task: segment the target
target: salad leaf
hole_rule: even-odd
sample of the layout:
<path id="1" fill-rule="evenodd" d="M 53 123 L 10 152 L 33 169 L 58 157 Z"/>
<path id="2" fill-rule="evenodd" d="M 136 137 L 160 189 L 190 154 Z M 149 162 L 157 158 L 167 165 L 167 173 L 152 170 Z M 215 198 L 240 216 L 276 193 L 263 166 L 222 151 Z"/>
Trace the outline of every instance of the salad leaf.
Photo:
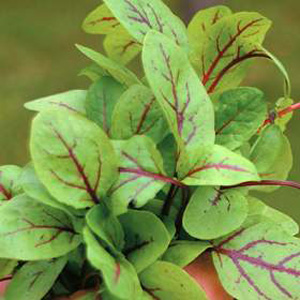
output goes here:
<path id="1" fill-rule="evenodd" d="M 215 136 L 214 131 L 214 114 L 212 104 L 205 90 L 189 62 L 186 55 L 174 42 L 158 32 L 152 31 L 148 33 L 143 51 L 143 61 L 146 74 L 151 87 L 166 116 L 173 133 L 177 141 L 181 147 L 185 147 L 187 151 L 194 151 L 204 145 L 213 145 Z"/>
<path id="2" fill-rule="evenodd" d="M 61 211 L 39 203 L 25 195 L 21 195 L 16 197 L 0 208 L 0 216 L 1 220 L 0 235 L 1 242 L 0 251 L 0 257 L 4 258 L 22 260 L 35 260 L 50 259 L 64 255 L 77 247 L 81 242 L 80 234 L 75 231 L 73 223 L 68 215 Z"/>
<path id="3" fill-rule="evenodd" d="M 259 299 L 296 299 L 300 293 L 300 286 L 299 282 L 300 274 L 300 251 L 300 240 L 290 236 L 278 226 L 273 223 L 264 222 L 248 228 L 243 228 L 232 234 L 215 242 L 215 251 L 213 255 L 213 259 L 222 283 L 225 288 L 233 297 L 246 300 Z"/>
<path id="4" fill-rule="evenodd" d="M 248 205 L 247 200 L 243 193 L 237 190 L 222 190 L 216 187 L 199 187 L 193 195 L 184 213 L 183 221 L 183 225 L 186 231 L 192 236 L 198 239 L 205 240 L 215 239 L 223 236 L 239 228 L 243 223 L 247 217 L 248 209 Z"/>
<path id="5" fill-rule="evenodd" d="M 86 119 L 77 113 L 71 111 L 60 109 L 41 112 L 33 121 L 30 145 L 31 152 L 35 169 L 41 181 L 55 198 L 62 203 L 78 208 L 90 207 L 99 201 L 100 197 L 104 195 L 117 178 L 117 163 L 111 143 L 105 134 L 97 125 Z"/>
<path id="6" fill-rule="evenodd" d="M 104 76 L 93 83 L 90 87 L 87 94 L 85 105 L 88 118 L 93 121 L 97 124 L 105 131 L 108 136 L 110 135 L 111 123 L 111 118 L 113 110 L 117 102 L 124 91 L 124 86 L 111 77 Z"/>
<path id="7" fill-rule="evenodd" d="M 2 259 L 0 259 L 0 279 L 3 279 L 5 276 L 10 275 L 18 264 L 18 261 L 14 260 Z"/>
<path id="8" fill-rule="evenodd" d="M 67 261 L 66 257 L 63 257 L 55 259 L 46 261 L 40 261 L 28 262 L 17 271 L 8 287 L 8 288 L 5 294 L 5 299 L 10 300 L 29 300 L 39 300 L 43 298 L 51 288 L 54 283 L 64 267 Z"/>
<path id="9" fill-rule="evenodd" d="M 164 138 L 168 127 L 160 107 L 150 89 L 141 85 L 133 85 L 121 96 L 114 110 L 112 118 L 112 135 L 114 139 L 128 139 L 135 135 L 146 135 L 152 138 L 154 142 L 158 142 Z"/>
<path id="10" fill-rule="evenodd" d="M 127 213 L 120 216 L 120 220 L 125 232 L 125 239 L 126 241 L 124 251 L 127 258 L 134 266 L 138 274 L 155 262 L 166 250 L 170 241 L 169 234 L 161 220 L 152 213 L 145 211 L 129 210 Z"/>

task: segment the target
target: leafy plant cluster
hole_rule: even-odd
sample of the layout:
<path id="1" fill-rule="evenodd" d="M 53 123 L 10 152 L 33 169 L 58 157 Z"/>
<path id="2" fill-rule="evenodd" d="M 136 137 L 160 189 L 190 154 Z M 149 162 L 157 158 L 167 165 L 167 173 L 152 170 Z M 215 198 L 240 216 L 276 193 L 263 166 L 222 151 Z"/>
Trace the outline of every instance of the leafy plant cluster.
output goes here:
<path id="1" fill-rule="evenodd" d="M 277 58 L 263 48 L 262 43 L 272 23 L 260 14 L 249 12 L 234 13 L 223 5 L 199 11 L 187 27 L 159 0 L 106 0 L 84 20 L 83 28 L 88 33 L 104 35 L 104 47 L 107 57 L 87 47 L 77 46 L 93 63 L 80 73 L 90 78 L 92 83 L 88 90 L 74 90 L 26 103 L 25 108 L 39 112 L 33 121 L 30 139 L 31 162 L 23 168 L 15 166 L 0 167 L 0 278 L 12 280 L 6 292 L 6 300 L 29 300 L 49 299 L 82 291 L 78 299 L 131 300 L 159 299 L 163 300 L 206 299 L 204 292 L 183 269 L 205 251 L 210 252 L 222 283 L 229 294 L 238 299 L 298 299 L 300 292 L 300 241 L 295 236 L 300 228 L 291 218 L 265 204 L 252 195 L 252 191 L 270 192 L 281 186 L 300 187 L 297 183 L 285 181 L 292 166 L 292 156 L 290 144 L 284 132 L 294 110 L 300 107 L 290 99 L 290 85 L 287 73 Z M 265 58 L 274 62 L 285 77 L 284 95 L 270 112 L 264 93 L 254 87 L 240 87 L 252 58 Z M 139 77 L 125 65 L 141 59 L 145 77 Z"/>

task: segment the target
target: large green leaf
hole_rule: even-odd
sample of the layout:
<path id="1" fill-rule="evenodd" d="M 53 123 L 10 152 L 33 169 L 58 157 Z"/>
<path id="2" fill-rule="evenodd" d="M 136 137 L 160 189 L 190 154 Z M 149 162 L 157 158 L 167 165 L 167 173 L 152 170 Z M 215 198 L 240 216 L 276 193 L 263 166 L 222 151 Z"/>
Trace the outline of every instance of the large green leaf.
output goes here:
<path id="1" fill-rule="evenodd" d="M 92 84 L 89 89 L 87 95 L 85 105 L 88 118 L 93 121 L 97 124 L 105 131 L 108 136 L 110 135 L 111 123 L 112 113 L 115 106 L 120 97 L 124 91 L 124 86 L 111 77 L 104 76 Z"/>
<path id="2" fill-rule="evenodd" d="M 119 155 L 119 159 L 120 163 L 119 168 L 120 175 L 119 179 L 110 191 L 111 199 L 116 214 L 125 212 L 129 204 L 138 207 L 145 205 L 149 200 L 154 198 L 157 193 L 161 190 L 166 183 L 172 181 L 172 179 L 166 177 L 164 172 L 162 158 L 156 147 L 155 143 L 149 138 L 145 136 L 135 136 L 126 141 L 119 141 L 114 143 L 116 150 Z"/>
<path id="3" fill-rule="evenodd" d="M 1 245 L 0 246 L 0 257 L 21 260 L 32 260 L 47 259 L 61 256 L 75 249 L 81 242 L 80 234 L 75 231 L 72 221 L 68 215 L 61 211 L 39 203 L 25 195 L 21 195 L 16 197 L 0 208 L 0 217 L 1 221 L 0 234 Z"/>
<path id="4" fill-rule="evenodd" d="M 108 34 L 112 32 L 115 28 L 120 27 L 120 24 L 118 20 L 114 17 L 112 13 L 105 4 L 102 4 L 88 14 L 83 23 L 82 27 L 85 32 L 92 34 Z"/>
<path id="5" fill-rule="evenodd" d="M 23 106 L 29 110 L 36 111 L 40 111 L 53 108 L 58 107 L 66 108 L 72 111 L 75 111 L 82 114 L 85 114 L 85 109 L 84 105 L 87 94 L 86 90 L 74 90 L 46 97 L 28 102 Z"/>
<path id="6" fill-rule="evenodd" d="M 13 279 L 9 285 L 5 295 L 5 300 L 41 300 L 47 293 L 49 291 L 59 275 L 66 264 L 67 260 L 65 256 L 61 258 L 45 261 L 28 262 L 20 269 L 17 272 L 13 277 Z"/>
<path id="7" fill-rule="evenodd" d="M 215 251 L 213 256 L 215 265 L 222 283 L 226 290 L 234 297 L 238 299 L 248 300 L 259 299 L 297 299 L 300 294 L 300 240 L 289 236 L 286 232 L 282 230 L 280 226 L 265 222 L 246 229 L 242 229 L 220 240 L 215 242 Z"/>
<path id="8" fill-rule="evenodd" d="M 293 236 L 299 233 L 299 226 L 296 221 L 295 221 L 290 217 L 279 211 L 273 208 L 268 206 L 261 201 L 253 197 L 248 196 L 248 204 L 249 209 L 248 216 L 242 227 L 248 227 L 252 225 L 260 223 L 264 221 L 274 222 L 276 224 L 281 226 L 281 228 L 289 234 Z"/>
<path id="9" fill-rule="evenodd" d="M 122 65 L 106 57 L 100 53 L 93 50 L 89 48 L 79 45 L 77 45 L 77 48 L 86 56 L 106 71 L 114 78 L 121 83 L 128 86 L 140 83 L 139 79 L 138 79 L 134 73 L 133 73 L 128 69 Z"/>
<path id="10" fill-rule="evenodd" d="M 20 167 L 11 165 L 7 165 L 5 166 L 1 166 L 0 169 L 0 207 L 2 203 L 10 200 L 15 196 L 21 193 L 22 191 L 19 181 L 22 170 Z"/>
<path id="11" fill-rule="evenodd" d="M 88 228 L 84 228 L 84 235 L 85 241 L 87 245 L 87 256 L 91 264 L 97 269 L 101 271 L 105 284 L 111 294 L 115 296 L 125 300 L 130 299 L 138 299 L 142 294 L 142 290 L 135 270 L 133 266 L 125 259 L 123 257 L 115 258 L 112 256 L 101 246 Z"/>
<path id="12" fill-rule="evenodd" d="M 247 68 L 244 67 L 248 65 L 247 59 L 264 55 L 258 47 L 263 41 L 266 33 L 269 29 L 271 25 L 270 21 L 258 13 L 246 12 L 242 12 L 224 17 L 209 29 L 205 39 L 200 41 L 204 46 L 199 45 L 198 50 L 194 48 L 192 59 L 193 63 L 199 71 L 203 83 L 206 87 L 209 93 L 238 86 L 243 79 L 245 75 Z"/>
<path id="13" fill-rule="evenodd" d="M 118 219 L 112 213 L 107 207 L 105 203 L 103 202 L 98 205 L 93 207 L 86 215 L 86 220 L 88 225 L 95 234 L 112 249 L 115 251 L 121 251 L 124 245 L 124 232 L 122 227 Z"/>
<path id="14" fill-rule="evenodd" d="M 188 32 L 189 42 L 191 46 L 191 59 L 198 67 L 201 63 L 201 56 L 198 54 L 201 53 L 204 46 L 206 39 L 210 32 L 212 26 L 213 26 L 223 18 L 232 14 L 231 10 L 227 6 L 217 5 L 219 6 L 210 7 L 206 9 L 202 9 L 197 13 L 194 16 L 188 26 Z"/>
<path id="15" fill-rule="evenodd" d="M 30 146 L 34 167 L 41 181 L 55 198 L 61 202 L 72 206 L 76 208 L 82 208 L 89 207 L 99 202 L 99 198 L 104 195 L 117 178 L 117 164 L 113 149 L 108 138 L 105 134 L 97 125 L 83 117 L 77 113 L 71 111 L 60 109 L 41 112 L 34 120 L 32 127 Z"/>
<path id="16" fill-rule="evenodd" d="M 270 125 L 263 130 L 260 137 L 258 139 L 251 150 L 250 159 L 255 165 L 258 171 L 260 177 L 264 180 L 285 180 L 288 176 L 293 164 L 293 159 L 291 147 L 289 142 L 286 136 L 282 132 L 279 126 L 275 125 Z M 256 187 L 253 189 L 256 189 L 267 192 L 275 190 L 278 187 Z"/>
<path id="17" fill-rule="evenodd" d="M 137 41 L 142 43 L 147 33 L 151 30 L 157 31 L 173 39 L 180 46 L 187 48 L 188 41 L 186 29 L 182 21 L 170 11 L 170 10 L 161 0 L 103 0 L 106 4 L 121 23 Z"/>
<path id="18" fill-rule="evenodd" d="M 264 99 L 263 93 L 259 89 L 242 87 L 226 91 L 221 96 L 216 111 L 216 143 L 217 143 L 233 150 L 238 148 L 246 142 L 255 134 L 263 123 L 267 114 L 267 105 Z"/>
<path id="19" fill-rule="evenodd" d="M 120 26 L 115 29 L 112 33 L 108 34 L 104 40 L 103 45 L 108 57 L 124 65 L 125 65 L 135 58 L 142 50 L 142 45 L 138 42 L 129 34 L 127 30 Z"/>
<path id="20" fill-rule="evenodd" d="M 203 145 L 213 145 L 215 136 L 214 131 L 214 114 L 212 104 L 205 90 L 189 62 L 185 53 L 171 40 L 159 33 L 152 31 L 147 35 L 143 52 L 143 61 L 147 77 L 151 87 L 166 116 L 175 137 L 180 146 L 185 146 L 188 151 L 196 150 Z"/>
<path id="21" fill-rule="evenodd" d="M 127 139 L 135 135 L 146 135 L 152 138 L 156 143 L 163 139 L 168 128 L 168 126 L 165 120 L 163 113 L 152 92 L 149 88 L 141 85 L 133 85 L 124 93 L 118 102 L 113 113 L 112 132 L 113 139 Z"/>
<path id="22" fill-rule="evenodd" d="M 218 238 L 230 233 L 240 227 L 247 217 L 248 209 L 248 205 L 246 197 L 240 192 L 236 190 L 223 191 L 215 187 L 199 187 L 193 195 L 185 211 L 183 219 L 183 225 L 186 231 L 193 237 L 204 240 L 209 240 Z"/>
<path id="23" fill-rule="evenodd" d="M 140 274 L 140 279 L 144 290 L 148 293 L 150 297 L 149 299 L 170 300 L 203 300 L 207 299 L 204 293 L 201 289 L 199 285 L 184 271 L 179 267 L 175 265 L 168 262 L 158 261 L 152 265 Z"/>
<path id="24" fill-rule="evenodd" d="M 177 265 L 178 266 L 182 268 L 183 268 L 191 263 L 201 254 L 206 250 L 211 247 L 211 243 L 204 241 L 193 241 L 181 240 L 177 240 L 173 242 L 172 242 L 168 249 L 164 254 L 162 258 L 163 261 L 167 261 Z"/>
<path id="25" fill-rule="evenodd" d="M 170 241 L 169 233 L 161 220 L 152 213 L 146 211 L 130 210 L 127 213 L 120 216 L 120 220 L 125 232 L 125 242 L 124 252 L 128 260 L 133 264 L 137 271 L 139 273 L 155 262 L 166 250 Z"/>
<path id="26" fill-rule="evenodd" d="M 184 156 L 181 157 L 178 165 L 179 175 L 182 180 L 182 182 L 188 185 L 203 185 L 214 186 L 223 185 L 221 186 L 233 185 L 247 181 L 257 181 L 259 178 L 255 166 L 248 160 L 222 146 L 216 145 L 210 148 L 205 148 L 197 153 L 197 157 L 193 159 L 194 164 L 188 164 L 187 161 L 189 159 Z"/>

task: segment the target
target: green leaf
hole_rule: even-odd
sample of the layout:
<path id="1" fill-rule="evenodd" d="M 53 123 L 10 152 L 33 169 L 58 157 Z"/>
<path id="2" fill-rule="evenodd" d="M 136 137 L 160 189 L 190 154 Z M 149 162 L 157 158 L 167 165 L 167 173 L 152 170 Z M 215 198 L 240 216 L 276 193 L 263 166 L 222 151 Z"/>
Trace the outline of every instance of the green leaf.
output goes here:
<path id="1" fill-rule="evenodd" d="M 150 30 L 155 30 L 171 38 L 179 45 L 185 48 L 187 48 L 188 41 L 186 29 L 182 21 L 170 11 L 170 10 L 161 0 L 103 0 L 106 4 L 121 23 L 135 39 L 141 43 L 143 42 L 146 35 Z"/>
<path id="2" fill-rule="evenodd" d="M 89 207 L 99 202 L 99 197 L 103 196 L 117 178 L 117 164 L 113 149 L 108 138 L 105 134 L 97 125 L 78 114 L 71 111 L 60 109 L 41 112 L 34 120 L 32 127 L 30 146 L 32 156 L 35 169 L 41 181 L 55 198 L 62 203 L 78 208 L 82 208 Z"/>
<path id="3" fill-rule="evenodd" d="M 141 52 L 142 48 L 141 44 L 134 39 L 128 32 L 127 30 L 120 26 L 119 25 L 112 33 L 108 34 L 104 40 L 103 45 L 106 52 L 109 58 L 122 64 L 125 65 L 129 63 L 132 60 Z"/>
<path id="4" fill-rule="evenodd" d="M 143 52 L 143 61 L 146 74 L 151 87 L 166 116 L 173 133 L 180 146 L 185 146 L 188 151 L 195 150 L 204 145 L 213 145 L 215 136 L 214 131 L 214 113 L 212 104 L 204 88 L 201 84 L 188 59 L 185 53 L 171 40 L 159 33 L 152 31 L 147 35 Z"/>
<path id="5" fill-rule="evenodd" d="M 139 84 L 140 82 L 139 80 L 134 73 L 133 73 L 128 69 L 120 64 L 116 62 L 89 48 L 79 45 L 77 45 L 78 50 L 98 65 L 107 72 L 114 78 L 122 84 L 129 86 L 130 86 L 134 84 Z"/>
<path id="6" fill-rule="evenodd" d="M 85 76 L 87 77 L 93 82 L 97 80 L 106 75 L 107 75 L 107 72 L 100 67 L 100 66 L 95 63 L 93 63 L 88 66 L 84 68 L 79 72 L 78 76 Z"/>
<path id="7" fill-rule="evenodd" d="M 219 241 L 215 241 L 215 252 L 213 256 L 214 262 L 223 285 L 228 292 L 234 297 L 238 299 L 248 300 L 259 299 L 296 299 L 300 294 L 300 286 L 299 282 L 300 276 L 300 240 L 289 236 L 286 232 L 281 229 L 281 226 L 277 226 L 271 223 L 262 223 L 246 229 L 242 229 Z"/>
<path id="8" fill-rule="evenodd" d="M 166 121 L 159 105 L 156 101 L 152 91 L 147 87 L 140 85 L 133 85 L 125 92 L 119 100 L 114 110 L 112 120 L 112 135 L 114 139 L 127 139 L 135 135 L 146 135 L 152 138 L 154 142 L 158 142 L 163 139 L 168 128 Z"/>
<path id="9" fill-rule="evenodd" d="M 162 158 L 156 147 L 155 143 L 149 138 L 145 136 L 135 136 L 126 141 L 121 141 L 115 142 L 115 149 L 119 156 L 120 163 L 119 168 L 120 175 L 119 179 L 110 191 L 111 199 L 115 214 L 119 214 L 125 212 L 129 203 L 136 207 L 141 207 L 147 203 L 151 199 L 155 198 L 155 196 L 170 179 L 165 177 L 165 172 L 163 168 L 163 163 Z"/>
<path id="10" fill-rule="evenodd" d="M 18 261 L 16 260 L 0 259 L 0 280 L 4 278 L 5 278 L 5 276 L 12 274 L 13 271 L 18 264 Z"/>
<path id="11" fill-rule="evenodd" d="M 119 221 L 112 213 L 107 207 L 105 203 L 103 202 L 98 205 L 93 207 L 86 215 L 86 220 L 88 225 L 95 234 L 112 249 L 115 251 L 121 251 L 124 245 L 124 234 L 123 229 Z"/>
<path id="12" fill-rule="evenodd" d="M 85 32 L 92 34 L 108 34 L 112 32 L 115 28 L 120 27 L 120 24 L 118 20 L 114 17 L 112 13 L 105 4 L 102 4 L 88 14 L 83 23 L 82 27 Z"/>
<path id="13" fill-rule="evenodd" d="M 210 148 L 205 148 L 198 152 L 197 157 L 192 160 L 196 162 L 192 165 L 187 163 L 187 158 L 184 156 L 181 157 L 178 166 L 179 176 L 184 184 L 190 185 L 229 186 L 248 181 L 258 181 L 259 179 L 255 166 L 248 160 L 224 147 L 217 145 Z"/>
<path id="14" fill-rule="evenodd" d="M 182 268 L 183 268 L 188 265 L 192 262 L 201 254 L 206 250 L 212 246 L 209 242 L 201 241 L 200 241 L 175 240 L 177 241 L 172 242 L 168 249 L 164 254 L 162 258 L 163 261 L 167 261 L 172 263 Z"/>
<path id="15" fill-rule="evenodd" d="M 204 240 L 209 240 L 218 238 L 230 233 L 240 227 L 247 217 L 248 209 L 248 205 L 246 197 L 242 193 L 237 190 L 224 191 L 215 187 L 199 187 L 193 195 L 185 211 L 183 219 L 183 225 L 186 231 L 193 237 Z"/>
<path id="16" fill-rule="evenodd" d="M 22 192 L 22 188 L 20 186 L 19 181 L 22 170 L 20 167 L 11 165 L 7 165 L 5 166 L 1 166 L 0 169 L 0 206 L 5 202 L 10 200 L 15 196 L 21 193 Z"/>
<path id="17" fill-rule="evenodd" d="M 86 115 L 85 114 L 85 109 L 84 105 L 87 94 L 86 90 L 73 90 L 70 91 L 46 97 L 36 100 L 31 101 L 24 104 L 24 107 L 30 110 L 39 112 L 45 110 L 53 108 L 60 107 Z"/>
<path id="18" fill-rule="evenodd" d="M 13 277 L 13 279 L 9 285 L 5 295 L 5 300 L 39 300 L 43 298 L 51 288 L 67 262 L 66 257 L 45 261 L 27 262 Z"/>
<path id="19" fill-rule="evenodd" d="M 85 227 L 84 232 L 84 238 L 87 245 L 87 256 L 90 262 L 96 269 L 101 270 L 102 275 L 106 286 L 111 294 L 122 299 L 139 299 L 142 293 L 142 290 L 135 270 L 133 266 L 125 259 L 123 257 L 115 258 L 108 253 L 97 241 L 89 229 Z"/>
<path id="20" fill-rule="evenodd" d="M 93 121 L 97 124 L 105 131 L 108 136 L 110 135 L 111 123 L 112 113 L 115 106 L 120 97 L 125 90 L 123 85 L 122 85 L 111 77 L 104 76 L 93 83 L 90 87 L 87 94 L 85 105 L 87 113 L 88 118 Z"/>
<path id="21" fill-rule="evenodd" d="M 0 246 L 0 257 L 5 258 L 21 260 L 31 260 L 48 259 L 64 255 L 77 247 L 81 241 L 80 235 L 74 230 L 72 220 L 68 215 L 61 211 L 39 203 L 25 195 L 21 195 L 16 197 L 0 208 L 0 217 L 1 221 L 0 234 L 1 245 Z"/>
<path id="22" fill-rule="evenodd" d="M 280 128 L 276 125 L 270 125 L 264 129 L 251 150 L 250 159 L 255 165 L 262 180 L 284 180 L 287 178 L 290 171 L 292 167 L 293 161 L 292 152 L 290 144 L 286 136 L 282 132 Z M 277 189 L 277 187 L 256 187 L 253 189 L 268 192 L 270 192 Z"/>
<path id="23" fill-rule="evenodd" d="M 134 266 L 138 274 L 155 262 L 166 250 L 170 241 L 169 233 L 161 220 L 152 213 L 145 211 L 129 210 L 127 213 L 120 216 L 120 220 L 125 232 L 125 242 L 124 252 L 127 258 Z"/>
<path id="24" fill-rule="evenodd" d="M 248 217 L 242 227 L 248 227 L 260 223 L 264 221 L 272 222 L 276 224 L 281 226 L 281 228 L 289 234 L 293 236 L 299 233 L 299 225 L 292 218 L 277 210 L 268 206 L 261 201 L 253 197 L 248 196 L 248 203 L 249 208 Z"/>
<path id="25" fill-rule="evenodd" d="M 232 150 L 239 148 L 254 135 L 255 135 L 265 120 L 267 113 L 267 105 L 264 99 L 263 93 L 259 89 L 242 87 L 226 91 L 221 96 L 216 111 L 216 143 L 224 146 Z"/>
<path id="26" fill-rule="evenodd" d="M 201 53 L 204 46 L 204 43 L 211 30 L 212 26 L 213 26 L 223 18 L 232 14 L 231 10 L 227 6 L 217 5 L 219 6 L 210 7 L 206 9 L 202 9 L 197 13 L 193 17 L 191 21 L 188 26 L 188 32 L 189 42 L 191 46 L 191 59 L 196 65 L 200 65 L 201 61 L 201 57 L 198 56 L 199 53 Z"/>
<path id="27" fill-rule="evenodd" d="M 271 25 L 270 21 L 258 13 L 246 12 L 242 12 L 224 17 L 211 27 L 204 41 L 202 41 L 203 47 L 199 47 L 198 52 L 194 51 L 192 58 L 192 62 L 198 70 L 202 81 L 209 93 L 220 91 L 238 86 L 245 76 L 247 70 L 248 60 L 254 57 L 265 56 L 259 47 Z"/>
<path id="28" fill-rule="evenodd" d="M 168 262 L 158 261 L 152 265 L 140 274 L 140 279 L 144 290 L 152 297 L 148 299 L 171 300 L 203 300 L 207 299 L 204 293 L 201 289 L 199 285 L 184 271 L 180 268 Z"/>
<path id="29" fill-rule="evenodd" d="M 50 194 L 46 188 L 40 181 L 37 176 L 32 163 L 29 163 L 23 170 L 20 179 L 20 183 L 26 195 L 41 203 L 45 204 L 63 211 L 68 214 L 72 217 L 73 213 L 72 208 L 59 202 Z"/>

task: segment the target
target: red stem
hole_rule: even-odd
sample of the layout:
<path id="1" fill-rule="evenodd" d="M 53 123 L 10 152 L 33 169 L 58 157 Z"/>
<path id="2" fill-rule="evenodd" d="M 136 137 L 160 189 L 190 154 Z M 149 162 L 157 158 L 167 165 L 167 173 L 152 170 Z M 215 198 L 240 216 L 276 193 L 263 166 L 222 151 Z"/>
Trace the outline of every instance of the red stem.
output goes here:
<path id="1" fill-rule="evenodd" d="M 236 185 L 230 186 L 222 187 L 222 189 L 227 189 L 244 187 L 257 186 L 282 186 L 289 187 L 297 189 L 300 189 L 300 183 L 295 182 L 291 181 L 273 180 L 264 180 L 260 181 L 254 181 L 244 182 Z"/>
<path id="2" fill-rule="evenodd" d="M 0 278 L 0 282 L 4 282 L 10 280 L 12 280 L 13 276 L 10 275 L 10 276 L 5 277 L 1 279 Z"/>

